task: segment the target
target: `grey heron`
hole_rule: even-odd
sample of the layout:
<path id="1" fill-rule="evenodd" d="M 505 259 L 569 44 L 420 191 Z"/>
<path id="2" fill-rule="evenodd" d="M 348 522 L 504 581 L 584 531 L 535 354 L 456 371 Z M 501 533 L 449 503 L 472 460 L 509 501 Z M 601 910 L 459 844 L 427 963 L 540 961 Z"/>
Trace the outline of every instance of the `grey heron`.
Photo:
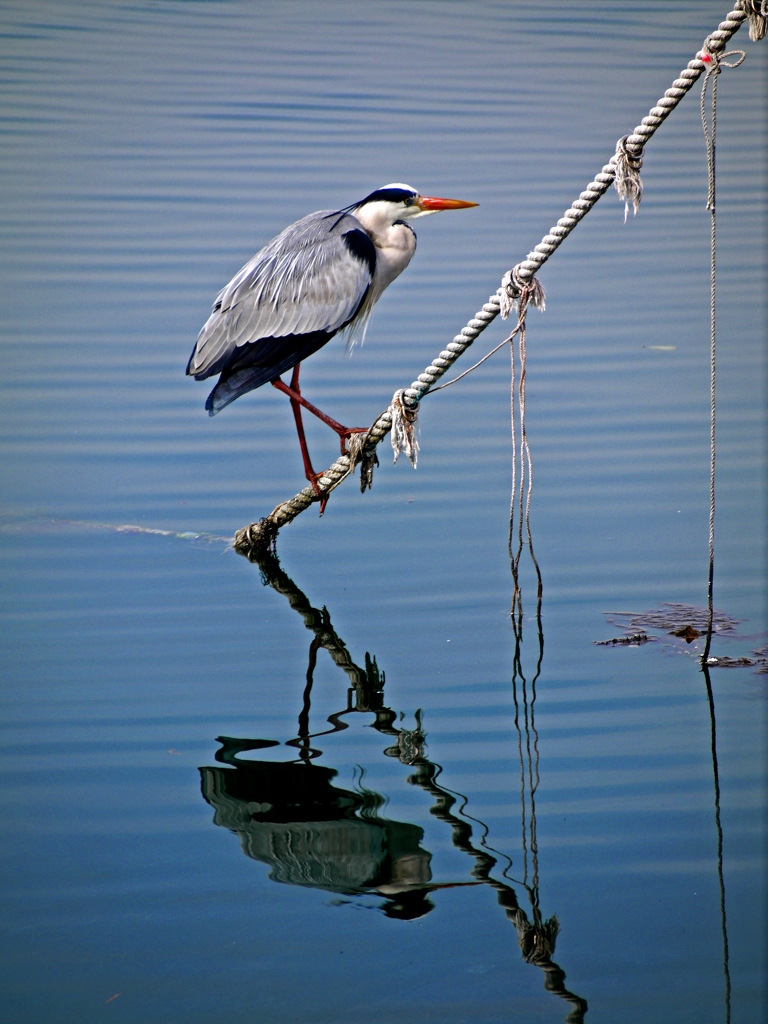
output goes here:
<path id="1" fill-rule="evenodd" d="M 416 235 L 409 221 L 441 211 L 477 206 L 471 202 L 424 196 L 408 185 L 392 182 L 344 209 L 317 211 L 290 225 L 258 252 L 218 294 L 209 318 L 200 333 L 185 372 L 199 381 L 220 373 L 220 378 L 206 400 L 206 407 L 211 417 L 242 395 L 269 382 L 290 398 L 306 472 L 318 495 L 323 499 L 308 454 L 301 417 L 301 406 L 317 416 L 339 435 L 343 454 L 346 440 L 353 432 L 326 415 L 302 397 L 299 387 L 299 364 L 340 332 L 364 331 L 374 305 L 387 286 L 406 268 L 416 250 Z M 289 369 L 294 371 L 289 386 L 280 379 Z"/>

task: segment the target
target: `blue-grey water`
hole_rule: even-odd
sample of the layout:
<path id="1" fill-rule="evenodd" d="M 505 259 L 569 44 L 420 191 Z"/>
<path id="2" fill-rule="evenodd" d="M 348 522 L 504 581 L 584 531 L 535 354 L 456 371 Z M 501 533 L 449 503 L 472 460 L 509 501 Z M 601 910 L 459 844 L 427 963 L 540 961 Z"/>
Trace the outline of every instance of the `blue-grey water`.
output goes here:
<path id="1" fill-rule="evenodd" d="M 0 6 L 0 209 L 2 665 L 2 1017 L 13 1024 L 334 1023 L 386 1018 L 438 1022 L 759 1022 L 766 1013 L 766 289 L 768 44 L 735 35 L 748 60 L 719 76 L 717 124 L 717 451 L 714 602 L 722 617 L 709 674 L 700 671 L 703 636 L 672 637 L 671 629 L 699 624 L 707 601 L 710 436 L 710 241 L 706 157 L 697 85 L 648 145 L 636 218 L 609 192 L 541 272 L 548 307 L 527 317 L 526 422 L 534 473 L 529 526 L 542 589 L 527 545 L 519 556 L 522 616 L 514 616 L 508 538 L 512 472 L 509 356 L 504 351 L 421 405 L 418 471 L 383 444 L 371 492 L 349 480 L 335 491 L 321 520 L 313 506 L 279 535 L 276 563 L 250 564 L 226 540 L 305 486 L 289 405 L 273 388 L 252 392 L 213 420 L 203 410 L 208 387 L 183 376 L 188 355 L 219 289 L 277 230 L 311 210 L 343 207 L 390 180 L 480 205 L 420 222 L 417 257 L 380 302 L 362 348 L 332 342 L 302 367 L 304 394 L 344 423 L 367 425 L 438 354 L 585 187 L 728 11 L 729 4 L 423 2 L 89 2 L 9 0 Z M 327 429 L 307 423 L 315 465 L 328 466 L 339 449 Z M 495 322 L 456 367 L 463 369 L 506 336 L 511 323 Z M 643 631 L 649 643 L 596 645 Z"/>

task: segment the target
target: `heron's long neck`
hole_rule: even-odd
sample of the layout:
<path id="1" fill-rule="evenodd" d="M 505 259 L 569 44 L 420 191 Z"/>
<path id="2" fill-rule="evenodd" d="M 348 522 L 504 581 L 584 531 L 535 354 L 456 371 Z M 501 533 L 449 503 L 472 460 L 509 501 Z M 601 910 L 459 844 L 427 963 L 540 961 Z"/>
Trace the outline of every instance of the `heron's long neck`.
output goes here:
<path id="1" fill-rule="evenodd" d="M 376 248 L 376 265 L 372 284 L 373 302 L 377 299 L 388 285 L 406 268 L 416 250 L 416 234 L 403 220 L 392 223 L 375 211 L 364 207 L 356 213 L 357 218 L 370 236 Z"/>

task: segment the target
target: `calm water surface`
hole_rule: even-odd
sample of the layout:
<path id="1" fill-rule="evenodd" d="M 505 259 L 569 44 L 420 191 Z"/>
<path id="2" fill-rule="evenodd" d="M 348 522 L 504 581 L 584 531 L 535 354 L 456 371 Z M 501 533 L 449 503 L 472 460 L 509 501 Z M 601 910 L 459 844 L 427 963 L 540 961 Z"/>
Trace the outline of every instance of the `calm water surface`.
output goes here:
<path id="1" fill-rule="evenodd" d="M 415 262 L 380 303 L 362 349 L 331 343 L 302 370 L 306 393 L 344 422 L 367 424 L 430 362 L 565 210 L 727 13 L 727 3 L 628 4 L 252 2 L 16 3 L 0 8 L 3 89 L 0 104 L 2 566 L 3 1019 L 15 1022 L 297 1022 L 319 1024 L 402 1017 L 427 1022 L 759 1022 L 765 1015 L 765 671 L 766 487 L 766 95 L 768 47 L 736 34 L 748 61 L 720 77 L 718 92 L 718 433 L 715 604 L 731 624 L 714 638 L 712 655 L 754 663 L 700 672 L 702 641 L 669 635 L 706 605 L 709 486 L 709 221 L 698 85 L 647 148 L 641 211 L 625 223 L 617 196 L 607 195 L 541 273 L 548 310 L 528 317 L 526 422 L 533 460 L 531 531 L 543 592 L 527 547 L 521 554 L 522 617 L 510 618 L 514 587 L 507 548 L 512 470 L 509 357 L 502 352 L 457 385 L 422 402 L 419 470 L 382 452 L 373 490 L 362 497 L 351 480 L 335 492 L 321 521 L 312 508 L 279 536 L 279 563 L 249 564 L 226 540 L 304 485 L 288 403 L 270 388 L 246 396 L 213 421 L 203 413 L 206 386 L 183 377 L 187 357 L 219 287 L 281 227 L 315 208 L 342 207 L 389 180 L 479 202 L 478 209 L 423 221 Z M 308 424 L 316 465 L 333 461 L 334 439 Z M 644 629 L 652 641 L 639 646 L 595 644 Z M 477 357 L 506 336 L 500 322 L 476 343 Z"/>

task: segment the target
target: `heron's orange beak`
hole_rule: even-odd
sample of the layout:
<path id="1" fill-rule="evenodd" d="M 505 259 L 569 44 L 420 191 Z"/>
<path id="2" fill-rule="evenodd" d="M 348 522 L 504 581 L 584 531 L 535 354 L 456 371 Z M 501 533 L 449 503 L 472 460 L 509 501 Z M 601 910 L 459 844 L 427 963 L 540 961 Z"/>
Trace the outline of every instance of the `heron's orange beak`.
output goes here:
<path id="1" fill-rule="evenodd" d="M 423 210 L 433 212 L 474 207 L 478 205 L 477 203 L 459 200 L 422 196 L 419 201 L 419 204 Z"/>

